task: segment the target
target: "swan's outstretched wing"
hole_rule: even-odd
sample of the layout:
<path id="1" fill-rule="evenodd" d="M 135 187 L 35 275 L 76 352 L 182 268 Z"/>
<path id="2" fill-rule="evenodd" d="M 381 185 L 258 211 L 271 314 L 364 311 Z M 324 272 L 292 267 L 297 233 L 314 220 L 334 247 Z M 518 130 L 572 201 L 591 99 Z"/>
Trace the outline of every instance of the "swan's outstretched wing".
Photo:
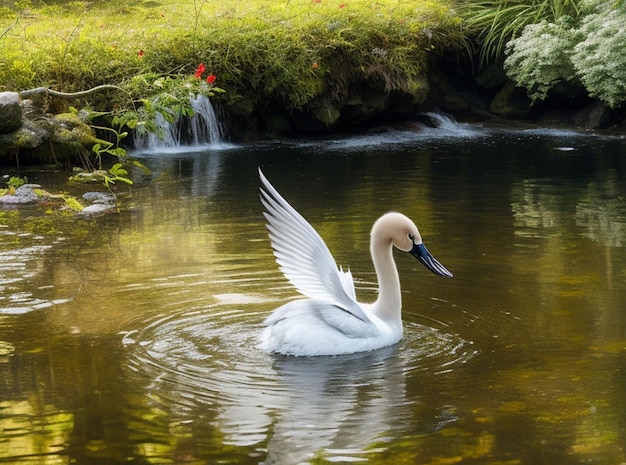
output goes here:
<path id="1" fill-rule="evenodd" d="M 312 299 L 322 300 L 338 306 L 364 321 L 369 320 L 355 300 L 355 290 L 351 273 L 339 270 L 326 244 L 314 229 L 274 188 L 259 169 L 260 178 L 263 185 L 261 189 L 261 200 L 267 211 L 264 214 L 268 222 L 267 226 L 275 257 L 284 275 L 299 292 Z"/>

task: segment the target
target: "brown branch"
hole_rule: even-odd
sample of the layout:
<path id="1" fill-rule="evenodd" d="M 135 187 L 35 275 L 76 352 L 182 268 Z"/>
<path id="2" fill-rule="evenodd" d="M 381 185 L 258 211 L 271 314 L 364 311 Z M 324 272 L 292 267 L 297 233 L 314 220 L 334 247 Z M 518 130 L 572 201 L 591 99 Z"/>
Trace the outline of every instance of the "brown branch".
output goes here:
<path id="1" fill-rule="evenodd" d="M 100 85 L 90 89 L 84 91 L 74 92 L 69 93 L 65 92 L 56 91 L 45 87 L 41 87 L 22 91 L 18 93 L 22 98 L 27 97 L 38 94 L 43 94 L 65 98 L 80 97 L 84 96 L 96 91 L 104 89 L 115 89 L 127 92 L 119 86 L 104 84 L 106 85 Z"/>

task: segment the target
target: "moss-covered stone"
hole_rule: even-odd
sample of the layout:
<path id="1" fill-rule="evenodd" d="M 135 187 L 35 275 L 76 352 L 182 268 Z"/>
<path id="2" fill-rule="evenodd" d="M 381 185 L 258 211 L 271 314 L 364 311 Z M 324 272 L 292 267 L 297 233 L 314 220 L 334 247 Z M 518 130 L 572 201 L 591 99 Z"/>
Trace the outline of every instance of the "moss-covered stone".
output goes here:
<path id="1" fill-rule="evenodd" d="M 21 127 L 22 123 L 22 109 L 20 105 L 20 98 L 18 93 L 14 92 L 0 92 L 0 134 L 4 134 L 12 132 Z"/>
<path id="2" fill-rule="evenodd" d="M 46 130 L 43 124 L 37 124 L 27 120 L 25 120 L 22 126 L 17 130 L 7 134 L 0 134 L 0 156 L 17 152 L 22 149 L 33 149 L 38 147 L 50 138 L 50 132 Z"/>
<path id="3" fill-rule="evenodd" d="M 53 128 L 50 139 L 55 155 L 58 160 L 66 160 L 78 154 L 85 153 L 90 153 L 93 146 L 98 143 L 103 144 L 107 144 L 106 142 L 96 137 L 92 128 L 74 113 L 63 113 L 50 117 L 49 121 Z"/>
<path id="4" fill-rule="evenodd" d="M 329 99 L 323 98 L 311 104 L 310 107 L 311 113 L 316 120 L 320 122 L 327 127 L 332 127 L 337 121 L 341 115 L 340 109 L 335 106 Z"/>
<path id="5" fill-rule="evenodd" d="M 502 117 L 513 118 L 522 118 L 527 117 L 530 113 L 532 104 L 530 100 L 524 91 L 516 87 L 513 82 L 507 81 L 505 84 L 495 96 L 492 101 L 490 109 L 495 114 Z"/>

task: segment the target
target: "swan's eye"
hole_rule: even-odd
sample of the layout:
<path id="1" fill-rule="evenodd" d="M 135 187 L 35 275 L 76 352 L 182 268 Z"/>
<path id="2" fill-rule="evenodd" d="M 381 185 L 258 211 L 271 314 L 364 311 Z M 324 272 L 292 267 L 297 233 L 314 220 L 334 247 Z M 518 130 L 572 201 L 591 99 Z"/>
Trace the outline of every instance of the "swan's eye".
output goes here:
<path id="1" fill-rule="evenodd" d="M 413 243 L 414 241 L 414 235 L 412 233 L 408 233 L 408 237 Z"/>

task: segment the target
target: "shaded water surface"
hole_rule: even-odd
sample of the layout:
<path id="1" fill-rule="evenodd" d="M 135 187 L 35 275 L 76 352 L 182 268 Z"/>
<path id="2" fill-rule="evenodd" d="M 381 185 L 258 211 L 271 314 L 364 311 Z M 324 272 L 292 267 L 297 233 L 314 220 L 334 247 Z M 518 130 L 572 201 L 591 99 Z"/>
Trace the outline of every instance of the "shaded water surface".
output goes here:
<path id="1" fill-rule="evenodd" d="M 299 463 L 490 464 L 620 464 L 626 461 L 626 147 L 621 139 L 542 130 L 507 131 L 448 124 L 421 133 L 396 132 L 355 138 L 252 145 L 225 150 L 143 155 L 156 180 L 132 189 L 121 214 L 92 220 L 53 219 L 35 209 L 0 211 L 0 464 L 295 464 Z M 411 256 L 395 253 L 403 286 L 405 337 L 398 345 L 369 353 L 335 357 L 295 358 L 267 355 L 256 347 L 264 316 L 296 295 L 280 275 L 271 254 L 258 197 L 258 165 L 279 190 L 318 230 L 339 262 L 353 271 L 361 300 L 374 300 L 376 284 L 368 252 L 369 230 L 376 217 L 393 208 L 414 218 L 431 252 L 456 275 L 450 281 L 430 274 Z M 29 180 L 53 184 L 55 180 L 33 173 Z"/>

